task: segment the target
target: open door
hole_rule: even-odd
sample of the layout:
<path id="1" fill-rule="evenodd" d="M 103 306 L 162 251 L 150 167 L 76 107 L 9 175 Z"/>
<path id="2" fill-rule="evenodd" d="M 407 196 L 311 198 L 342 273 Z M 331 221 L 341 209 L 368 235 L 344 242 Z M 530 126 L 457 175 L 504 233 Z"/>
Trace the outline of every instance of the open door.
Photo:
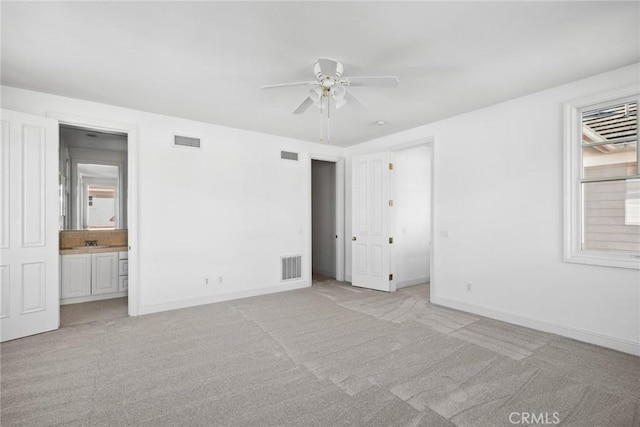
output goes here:
<path id="1" fill-rule="evenodd" d="M 58 168 L 58 121 L 2 109 L 1 119 L 0 170 L 1 187 L 0 206 L 0 340 L 5 341 L 57 329 L 59 325 L 58 248 L 58 193 L 59 189 Z"/>
<path id="2" fill-rule="evenodd" d="M 354 286 L 390 292 L 395 290 L 395 284 L 390 275 L 390 253 L 391 237 L 389 233 L 390 227 L 390 181 L 392 169 L 389 152 L 384 152 L 354 157 L 352 161 L 352 282 Z"/>

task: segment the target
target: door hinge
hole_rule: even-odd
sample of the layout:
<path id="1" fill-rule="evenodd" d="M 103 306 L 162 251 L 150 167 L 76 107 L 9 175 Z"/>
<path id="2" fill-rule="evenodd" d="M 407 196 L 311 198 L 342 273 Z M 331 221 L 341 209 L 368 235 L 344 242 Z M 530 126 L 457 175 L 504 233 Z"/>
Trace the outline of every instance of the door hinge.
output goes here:
<path id="1" fill-rule="evenodd" d="M 393 274 L 389 274 L 389 281 L 392 281 L 393 279 Z"/>
<path id="2" fill-rule="evenodd" d="M 393 244 L 393 237 L 389 237 L 389 244 Z"/>
<path id="3" fill-rule="evenodd" d="M 388 169 L 391 170 L 393 170 L 393 163 L 389 163 L 388 165 Z"/>
<path id="4" fill-rule="evenodd" d="M 390 207 L 393 207 L 394 206 L 394 202 L 393 200 L 389 200 L 388 204 L 389 204 Z"/>

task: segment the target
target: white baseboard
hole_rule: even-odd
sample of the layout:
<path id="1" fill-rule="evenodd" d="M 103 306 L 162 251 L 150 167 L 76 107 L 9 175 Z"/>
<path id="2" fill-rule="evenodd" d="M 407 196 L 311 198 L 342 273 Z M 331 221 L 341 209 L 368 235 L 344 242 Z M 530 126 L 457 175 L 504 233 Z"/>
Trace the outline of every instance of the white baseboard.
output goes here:
<path id="1" fill-rule="evenodd" d="M 96 301 L 117 298 L 126 297 L 128 294 L 127 290 L 122 292 L 112 293 L 108 294 L 94 295 L 83 297 L 78 297 L 62 299 L 60 301 L 60 305 L 64 305 L 80 303 Z"/>
<path id="2" fill-rule="evenodd" d="M 430 281 L 430 278 L 425 276 L 426 277 L 421 277 L 402 281 L 398 281 L 396 284 L 396 288 L 398 289 L 415 285 L 427 283 Z"/>
<path id="3" fill-rule="evenodd" d="M 351 283 L 352 281 L 352 276 L 348 275 L 345 275 L 345 282 Z"/>
<path id="4" fill-rule="evenodd" d="M 534 319 L 511 313 L 499 311 L 478 306 L 445 298 L 437 297 L 432 295 L 431 302 L 435 304 L 467 312 L 533 329 L 551 333 L 623 352 L 638 356 L 640 356 L 640 343 L 621 339 L 558 324 Z"/>
<path id="5" fill-rule="evenodd" d="M 139 311 L 139 315 L 149 314 L 153 313 L 209 304 L 226 301 L 268 294 L 310 287 L 312 285 L 307 281 L 290 283 L 269 287 L 248 290 L 223 294 L 187 299 L 152 305 L 140 306 Z"/>

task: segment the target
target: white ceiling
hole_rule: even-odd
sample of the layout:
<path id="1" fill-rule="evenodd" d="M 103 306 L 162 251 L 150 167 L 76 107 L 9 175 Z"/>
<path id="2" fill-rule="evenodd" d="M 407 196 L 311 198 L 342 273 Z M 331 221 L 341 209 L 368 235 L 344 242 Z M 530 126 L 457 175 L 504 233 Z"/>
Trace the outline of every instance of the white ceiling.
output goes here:
<path id="1" fill-rule="evenodd" d="M 291 113 L 307 94 L 304 87 L 260 91 L 261 85 L 313 79 L 312 65 L 318 57 L 335 58 L 344 63 L 345 75 L 396 75 L 400 81 L 398 88 L 351 88 L 370 108 L 357 112 L 349 104 L 331 115 L 331 144 L 346 146 L 417 126 L 640 61 L 640 2 L 519 2 L 79 2 L 2 2 L 2 84 L 315 142 L 319 141 L 320 111 L 312 107 L 303 116 Z M 387 121 L 387 126 L 374 126 L 377 120 Z"/>

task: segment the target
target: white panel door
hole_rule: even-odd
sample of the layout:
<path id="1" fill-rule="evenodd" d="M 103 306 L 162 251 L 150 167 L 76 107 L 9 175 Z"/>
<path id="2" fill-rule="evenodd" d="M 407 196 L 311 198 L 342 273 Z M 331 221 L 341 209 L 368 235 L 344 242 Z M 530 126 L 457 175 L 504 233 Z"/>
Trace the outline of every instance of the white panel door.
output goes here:
<path id="1" fill-rule="evenodd" d="M 395 282 L 391 281 L 389 276 L 390 270 L 390 209 L 389 202 L 391 170 L 389 166 L 390 153 L 384 152 L 354 157 L 352 161 L 352 284 L 356 286 L 385 291 L 395 291 Z"/>
<path id="2" fill-rule="evenodd" d="M 1 130 L 0 164 L 2 168 L 0 175 L 1 182 L 0 259 L 0 341 L 6 341 L 59 328 L 58 245 L 58 121 L 2 109 Z"/>

